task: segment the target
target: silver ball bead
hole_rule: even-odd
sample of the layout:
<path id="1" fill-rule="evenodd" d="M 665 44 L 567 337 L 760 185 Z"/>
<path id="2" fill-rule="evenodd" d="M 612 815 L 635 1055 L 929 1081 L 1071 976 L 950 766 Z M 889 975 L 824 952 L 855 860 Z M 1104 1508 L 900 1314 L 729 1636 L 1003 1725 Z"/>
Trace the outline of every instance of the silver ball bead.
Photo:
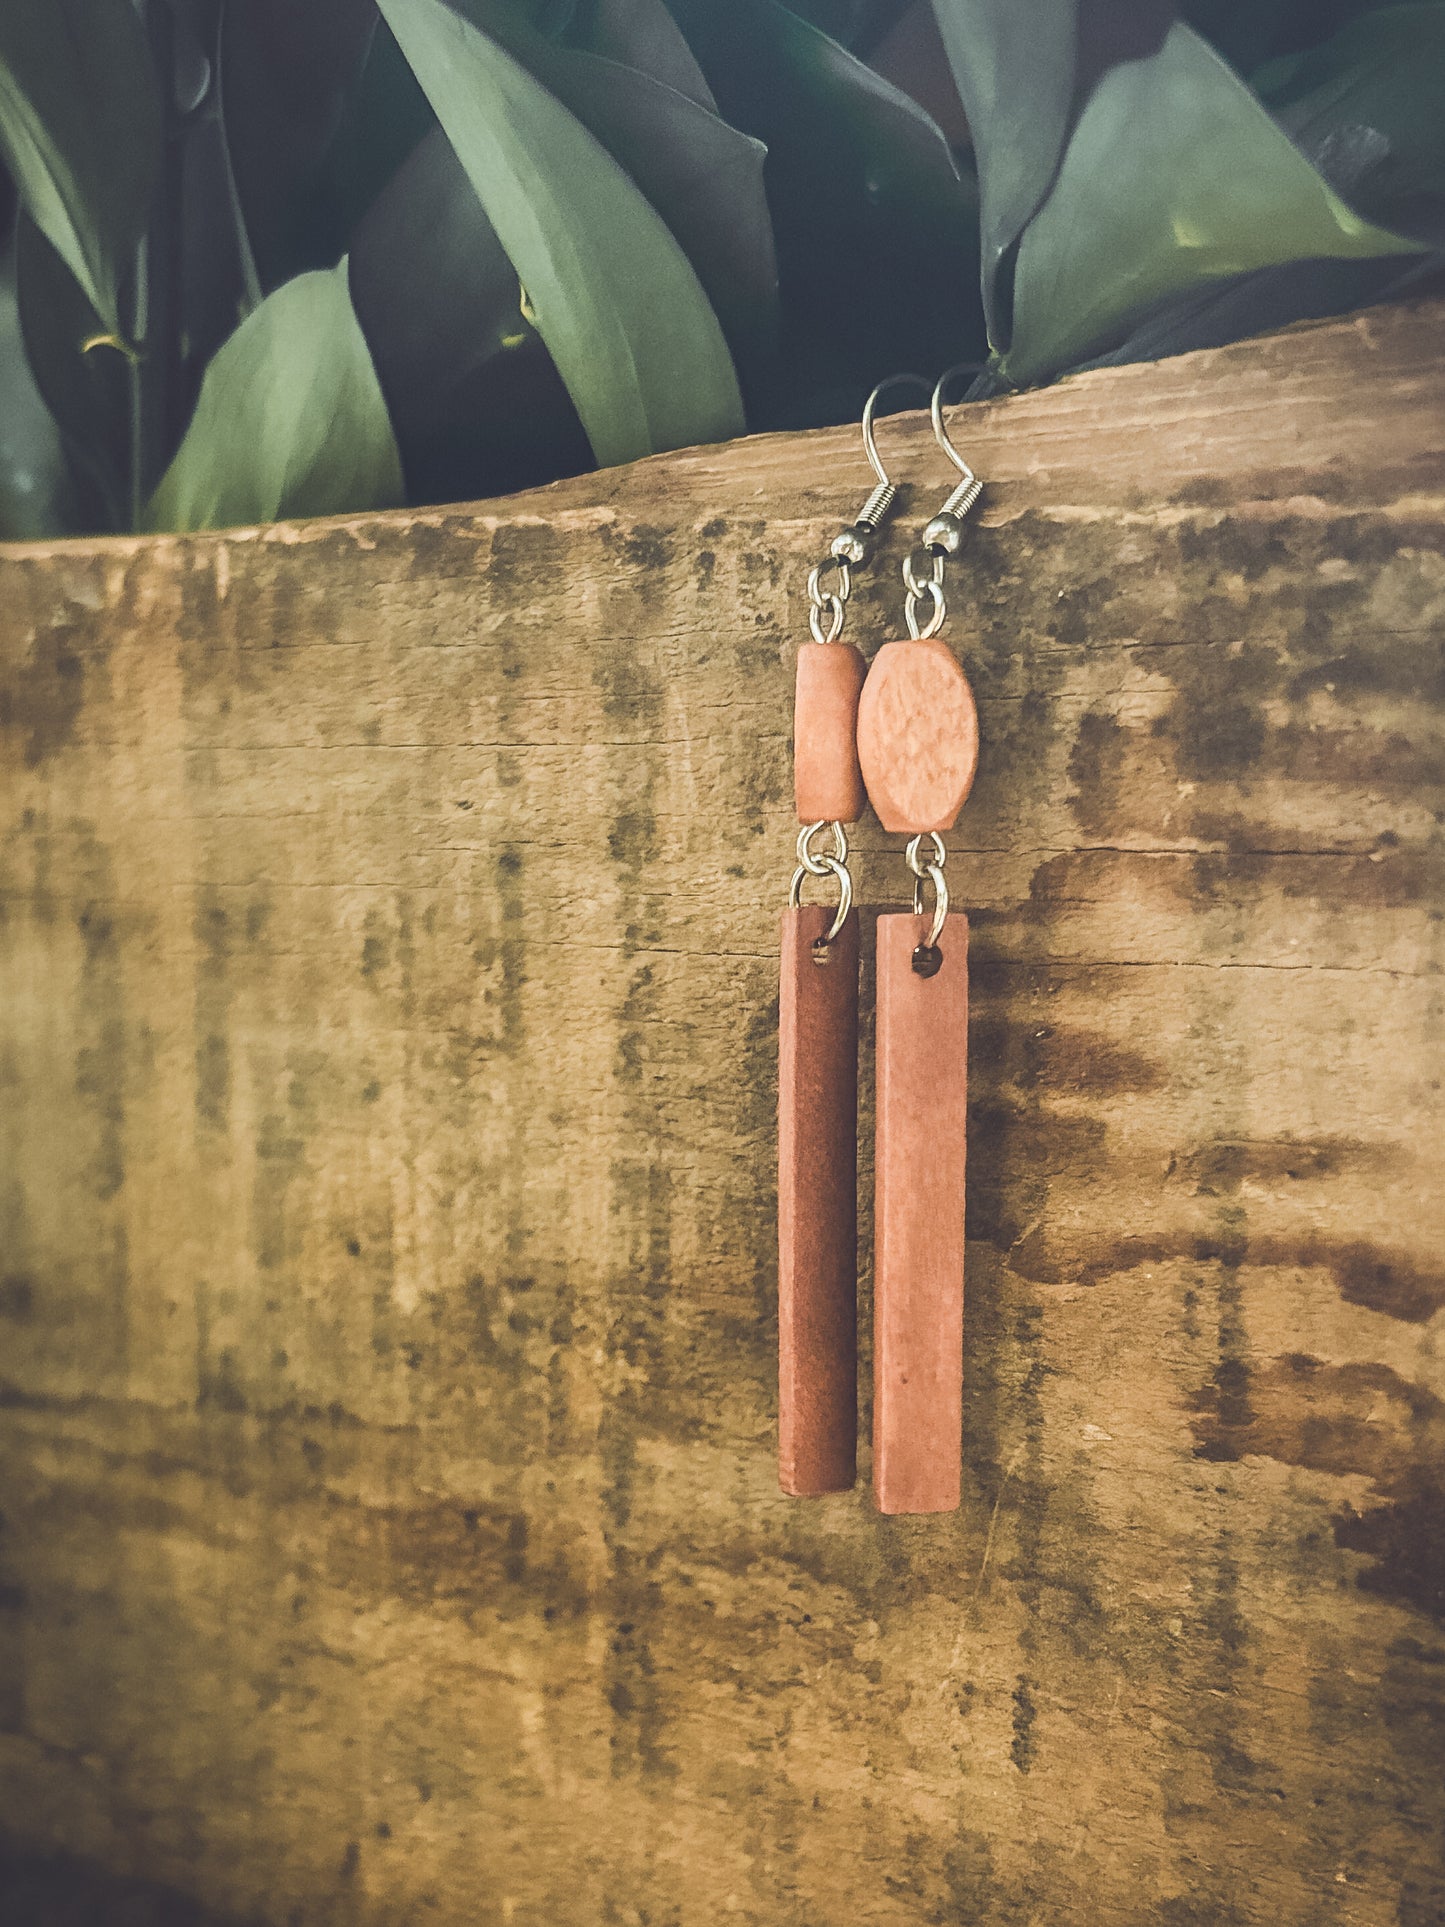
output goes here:
<path id="1" fill-rule="evenodd" d="M 871 551 L 871 545 L 856 527 L 849 527 L 835 536 L 830 546 L 830 554 L 836 559 L 851 565 L 862 565 L 868 561 Z"/>
<path id="2" fill-rule="evenodd" d="M 930 550 L 950 555 L 956 555 L 962 546 L 964 531 L 963 524 L 959 517 L 946 511 L 933 518 L 925 528 L 922 539 L 924 546 Z"/>

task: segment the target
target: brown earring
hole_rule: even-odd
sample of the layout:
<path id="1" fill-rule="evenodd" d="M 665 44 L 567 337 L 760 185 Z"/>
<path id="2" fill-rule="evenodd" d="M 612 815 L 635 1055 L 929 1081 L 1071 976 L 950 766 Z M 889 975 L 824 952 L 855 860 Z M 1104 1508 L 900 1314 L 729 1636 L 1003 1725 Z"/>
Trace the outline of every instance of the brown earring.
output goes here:
<path id="1" fill-rule="evenodd" d="M 936 436 L 963 477 L 904 564 L 908 640 L 886 644 L 875 657 L 859 700 L 857 743 L 868 796 L 885 829 L 910 835 L 906 861 L 914 879 L 912 911 L 881 914 L 877 926 L 874 1338 L 874 1484 L 878 1506 L 885 1514 L 953 1510 L 961 1496 L 962 1358 L 968 1003 L 967 922 L 950 915 L 942 833 L 952 827 L 972 786 L 978 759 L 978 722 L 972 690 L 953 652 L 937 635 L 945 620 L 945 561 L 961 547 L 964 519 L 983 487 L 948 439 L 941 409 L 951 369 L 933 391 L 932 414 Z M 925 882 L 935 891 L 932 913 L 924 912 Z"/>
<path id="2" fill-rule="evenodd" d="M 859 931 L 849 870 L 846 825 L 860 818 L 867 800 L 857 752 L 857 710 L 868 667 L 858 649 L 840 640 L 854 569 L 867 563 L 897 494 L 878 456 L 872 427 L 883 390 L 901 381 L 928 387 L 919 377 L 899 376 L 880 384 L 869 397 L 863 416 L 863 444 L 878 481 L 852 526 L 840 532 L 808 580 L 811 641 L 801 644 L 797 661 L 794 749 L 798 863 L 782 923 L 779 1022 L 779 1479 L 784 1492 L 801 1497 L 850 1490 L 856 1478 L 856 1190 Z M 837 881 L 837 908 L 802 903 L 801 892 L 809 876 Z M 813 841 L 827 831 L 832 848 L 816 851 Z"/>

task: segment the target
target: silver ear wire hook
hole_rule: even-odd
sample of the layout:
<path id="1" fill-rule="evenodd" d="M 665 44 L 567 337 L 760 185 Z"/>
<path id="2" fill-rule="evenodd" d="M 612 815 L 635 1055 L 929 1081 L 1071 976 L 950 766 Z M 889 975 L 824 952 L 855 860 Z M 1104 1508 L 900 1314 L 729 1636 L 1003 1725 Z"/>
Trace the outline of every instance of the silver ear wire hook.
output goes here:
<path id="1" fill-rule="evenodd" d="M 887 377 L 875 386 L 865 404 L 862 420 L 862 430 L 865 449 L 871 467 L 879 482 L 892 486 L 877 450 L 874 426 L 878 402 L 884 393 L 893 387 L 903 385 L 914 386 L 927 393 L 931 387 L 927 379 L 916 374 L 905 372 Z"/>
<path id="2" fill-rule="evenodd" d="M 959 362 L 944 372 L 932 390 L 930 413 L 936 440 L 962 479 L 923 530 L 919 545 L 904 559 L 903 574 L 906 588 L 905 613 L 910 637 L 916 640 L 930 639 L 941 630 L 946 614 L 944 587 L 945 561 L 962 547 L 965 518 L 982 493 L 982 483 L 951 440 L 944 419 L 944 400 L 949 383 L 962 372 L 977 372 L 979 364 Z M 920 556 L 926 566 L 926 571 L 918 565 Z"/>
<path id="3" fill-rule="evenodd" d="M 853 523 L 834 536 L 827 556 L 809 572 L 807 585 L 810 631 L 815 641 L 827 644 L 838 640 L 843 628 L 845 605 L 852 591 L 852 568 L 866 565 L 872 558 L 879 530 L 893 508 L 899 487 L 888 476 L 876 446 L 875 422 L 878 400 L 891 387 L 905 383 L 929 392 L 929 383 L 917 374 L 890 375 L 874 387 L 865 404 L 861 425 L 865 452 L 877 482 Z"/>
<path id="4" fill-rule="evenodd" d="M 883 394 L 895 386 L 912 385 L 927 393 L 930 385 L 925 378 L 911 373 L 901 373 L 886 378 L 875 386 L 866 401 L 862 419 L 862 435 L 866 455 L 877 482 L 851 527 L 834 538 L 830 552 L 837 561 L 859 566 L 870 559 L 878 531 L 894 505 L 899 488 L 888 475 L 878 450 L 875 431 L 877 405 Z"/>
<path id="5" fill-rule="evenodd" d="M 957 553 L 962 543 L 964 519 L 982 494 L 982 484 L 949 436 L 944 418 L 945 396 L 949 382 L 962 373 L 977 374 L 980 364 L 960 362 L 944 372 L 933 389 L 930 410 L 935 437 L 940 447 L 962 478 L 940 510 L 925 528 L 922 538 L 923 545 L 935 554 L 948 555 Z"/>

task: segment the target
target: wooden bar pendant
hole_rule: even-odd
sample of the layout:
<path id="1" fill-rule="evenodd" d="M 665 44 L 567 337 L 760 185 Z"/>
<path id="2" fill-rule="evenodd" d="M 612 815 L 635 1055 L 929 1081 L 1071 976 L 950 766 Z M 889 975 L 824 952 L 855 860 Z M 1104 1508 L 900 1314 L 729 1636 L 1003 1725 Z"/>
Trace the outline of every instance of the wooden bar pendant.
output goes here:
<path id="1" fill-rule="evenodd" d="M 913 949 L 927 942 L 930 915 L 884 914 L 877 923 L 877 1052 L 874 1311 L 875 1343 L 874 1479 L 877 1504 L 883 1513 L 923 1513 L 954 1509 L 961 1496 L 962 1357 L 968 995 L 966 919 L 950 915 L 941 938 L 942 965 L 931 977 L 912 969 Z"/>
<path id="2" fill-rule="evenodd" d="M 779 1356 L 780 1364 L 779 1475 L 783 1491 L 799 1497 L 850 1490 L 856 1477 L 856 1190 L 857 1036 L 859 936 L 857 914 L 850 912 L 823 962 L 815 961 L 815 947 L 830 926 L 835 912 L 824 905 L 806 905 L 783 912 L 779 1034 Z"/>

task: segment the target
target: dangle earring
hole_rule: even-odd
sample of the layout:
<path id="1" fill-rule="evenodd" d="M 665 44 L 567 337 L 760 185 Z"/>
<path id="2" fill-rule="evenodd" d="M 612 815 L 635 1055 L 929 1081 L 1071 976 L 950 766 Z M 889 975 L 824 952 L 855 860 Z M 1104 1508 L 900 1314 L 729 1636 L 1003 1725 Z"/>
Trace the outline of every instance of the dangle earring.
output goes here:
<path id="1" fill-rule="evenodd" d="M 856 745 L 857 709 L 867 669 L 860 651 L 841 639 L 854 568 L 866 565 L 898 492 L 878 457 L 873 424 L 879 396 L 900 381 L 929 386 L 917 376 L 895 376 L 876 387 L 864 408 L 863 443 L 877 482 L 852 525 L 839 533 L 808 579 L 810 640 L 799 648 L 796 678 L 794 750 L 798 861 L 782 921 L 779 1028 L 779 1480 L 785 1493 L 813 1497 L 851 1489 L 856 1477 L 856 1183 L 859 930 L 848 863 L 847 825 L 862 816 L 866 798 Z M 832 878 L 839 888 L 836 907 L 802 903 L 806 878 Z M 829 847 L 813 847 L 824 832 Z"/>
<path id="2" fill-rule="evenodd" d="M 966 918 L 950 912 L 943 833 L 952 827 L 975 779 L 979 727 L 972 690 L 953 651 L 938 637 L 946 616 L 945 563 L 961 546 L 964 522 L 983 486 L 948 438 L 942 410 L 951 368 L 933 390 L 931 414 L 936 437 L 962 478 L 903 565 L 909 640 L 886 643 L 874 658 L 859 702 L 857 744 L 868 795 L 884 829 L 909 835 L 905 860 L 913 878 L 912 911 L 880 914 L 877 925 L 874 1337 L 874 1481 L 877 1504 L 884 1514 L 953 1510 L 961 1497 L 962 1347 L 968 998 Z M 925 884 L 933 889 L 932 911 L 925 908 Z"/>

